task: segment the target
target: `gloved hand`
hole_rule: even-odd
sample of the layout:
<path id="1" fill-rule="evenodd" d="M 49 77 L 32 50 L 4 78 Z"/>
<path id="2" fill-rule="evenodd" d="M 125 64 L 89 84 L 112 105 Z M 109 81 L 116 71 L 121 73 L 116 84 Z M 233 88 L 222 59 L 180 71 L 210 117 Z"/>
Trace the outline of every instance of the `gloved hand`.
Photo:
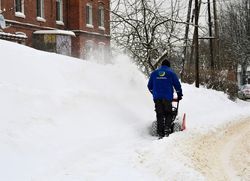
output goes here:
<path id="1" fill-rule="evenodd" d="M 178 101 L 182 100 L 182 96 L 184 95 L 181 94 L 177 94 L 178 98 Z"/>

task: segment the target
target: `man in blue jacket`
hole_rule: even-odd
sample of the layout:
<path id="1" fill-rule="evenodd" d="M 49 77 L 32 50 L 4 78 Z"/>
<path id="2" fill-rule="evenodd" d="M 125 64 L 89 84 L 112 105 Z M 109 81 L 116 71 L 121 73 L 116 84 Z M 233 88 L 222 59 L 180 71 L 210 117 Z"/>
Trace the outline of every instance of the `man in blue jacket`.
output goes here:
<path id="1" fill-rule="evenodd" d="M 148 84 L 148 88 L 151 93 L 152 93 L 154 102 L 155 104 L 155 108 L 157 120 L 157 132 L 160 138 L 167 136 L 171 133 L 172 115 L 172 104 L 174 91 L 173 88 L 177 91 L 178 100 L 181 100 L 183 95 L 181 85 L 176 74 L 174 72 L 170 67 L 170 62 L 166 59 L 164 59 L 162 63 L 161 67 L 151 73 Z"/>

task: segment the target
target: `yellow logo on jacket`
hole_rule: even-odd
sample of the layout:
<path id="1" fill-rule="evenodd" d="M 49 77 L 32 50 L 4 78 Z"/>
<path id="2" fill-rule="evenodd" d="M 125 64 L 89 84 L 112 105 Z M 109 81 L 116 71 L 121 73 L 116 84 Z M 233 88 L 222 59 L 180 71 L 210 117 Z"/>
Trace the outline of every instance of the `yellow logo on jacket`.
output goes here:
<path id="1" fill-rule="evenodd" d="M 159 76 L 161 77 L 165 76 L 165 72 L 163 71 L 159 71 Z"/>

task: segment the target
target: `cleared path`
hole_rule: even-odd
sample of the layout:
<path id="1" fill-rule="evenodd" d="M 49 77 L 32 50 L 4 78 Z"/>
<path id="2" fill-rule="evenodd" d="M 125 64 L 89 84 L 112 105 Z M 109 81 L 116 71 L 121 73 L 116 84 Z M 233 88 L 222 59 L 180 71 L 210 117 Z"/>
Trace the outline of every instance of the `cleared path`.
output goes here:
<path id="1" fill-rule="evenodd" d="M 205 176 L 206 180 L 217 181 L 250 181 L 250 118 L 249 118 L 233 124 L 231 124 L 214 132 L 204 135 L 193 140 L 190 144 L 190 148 L 192 148 L 188 154 L 189 157 L 193 163 L 194 168 Z"/>

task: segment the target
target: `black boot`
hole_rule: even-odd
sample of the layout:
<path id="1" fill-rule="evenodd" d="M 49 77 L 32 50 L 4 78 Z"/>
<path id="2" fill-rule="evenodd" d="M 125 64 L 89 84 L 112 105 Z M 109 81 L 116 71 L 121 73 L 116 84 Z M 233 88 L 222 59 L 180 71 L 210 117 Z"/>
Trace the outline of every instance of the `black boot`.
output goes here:
<path id="1" fill-rule="evenodd" d="M 169 135 L 170 133 L 171 135 L 171 129 L 167 127 L 166 129 L 165 127 L 165 136 L 168 137 Z"/>
<path id="2" fill-rule="evenodd" d="M 158 139 L 162 139 L 165 135 L 159 135 Z"/>

